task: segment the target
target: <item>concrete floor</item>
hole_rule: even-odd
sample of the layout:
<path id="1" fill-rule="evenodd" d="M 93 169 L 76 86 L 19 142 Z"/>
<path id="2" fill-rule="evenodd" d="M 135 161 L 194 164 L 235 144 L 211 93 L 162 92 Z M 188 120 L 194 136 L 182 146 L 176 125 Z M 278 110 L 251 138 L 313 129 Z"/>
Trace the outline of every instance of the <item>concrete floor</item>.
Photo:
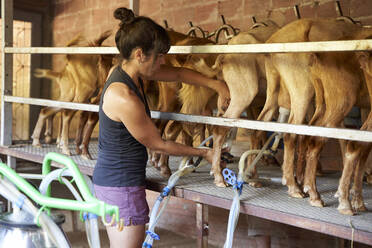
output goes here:
<path id="1" fill-rule="evenodd" d="M 164 229 L 156 229 L 157 234 L 162 238 L 158 241 L 155 241 L 153 247 L 164 248 L 192 248 L 196 247 L 196 240 L 189 238 L 187 238 L 177 234 Z M 73 248 L 90 248 L 87 241 L 85 232 L 67 232 L 66 234 Z M 109 248 L 109 243 L 107 235 L 104 229 L 100 231 L 101 248 Z M 213 248 L 216 246 L 208 245 L 209 248 Z"/>

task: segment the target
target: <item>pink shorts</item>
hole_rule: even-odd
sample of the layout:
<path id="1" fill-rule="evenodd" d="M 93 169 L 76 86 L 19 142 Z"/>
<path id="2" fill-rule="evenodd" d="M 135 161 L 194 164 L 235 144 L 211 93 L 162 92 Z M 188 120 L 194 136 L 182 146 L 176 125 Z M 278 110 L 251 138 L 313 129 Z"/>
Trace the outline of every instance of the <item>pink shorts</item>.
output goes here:
<path id="1" fill-rule="evenodd" d="M 119 215 L 124 221 L 124 226 L 137 225 L 144 225 L 149 222 L 149 209 L 148 204 L 146 198 L 145 186 L 123 187 L 113 187 L 94 185 L 95 194 L 98 199 L 103 201 L 108 204 L 115 205 L 119 207 Z M 106 217 L 106 221 L 109 222 L 111 221 L 111 216 L 107 215 Z"/>

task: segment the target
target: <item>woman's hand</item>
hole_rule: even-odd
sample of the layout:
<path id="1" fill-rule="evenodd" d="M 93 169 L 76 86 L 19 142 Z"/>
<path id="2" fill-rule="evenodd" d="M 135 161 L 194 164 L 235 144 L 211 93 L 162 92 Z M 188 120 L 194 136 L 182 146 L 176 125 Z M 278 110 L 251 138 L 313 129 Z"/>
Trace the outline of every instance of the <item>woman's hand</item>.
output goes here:
<path id="1" fill-rule="evenodd" d="M 214 152 L 213 149 L 209 148 L 201 148 L 205 150 L 204 159 L 208 161 L 211 165 L 213 161 Z M 221 160 L 220 163 L 221 168 L 226 168 L 226 162 Z M 221 150 L 221 153 L 228 152 L 228 148 L 225 148 Z"/>
<path id="2" fill-rule="evenodd" d="M 204 157 L 203 155 L 204 159 L 205 159 L 211 164 L 212 164 L 213 158 L 213 153 L 214 155 L 213 150 L 214 149 L 208 148 L 202 148 L 206 150 Z"/>

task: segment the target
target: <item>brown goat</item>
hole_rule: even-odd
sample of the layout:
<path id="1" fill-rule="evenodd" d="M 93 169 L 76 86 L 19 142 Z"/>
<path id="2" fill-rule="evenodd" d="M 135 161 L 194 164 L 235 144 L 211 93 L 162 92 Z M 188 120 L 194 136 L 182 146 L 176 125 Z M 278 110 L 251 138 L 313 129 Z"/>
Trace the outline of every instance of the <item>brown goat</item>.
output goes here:
<path id="1" fill-rule="evenodd" d="M 172 84 L 159 82 L 160 93 L 159 98 L 159 110 L 167 112 L 180 112 L 186 114 L 202 114 L 204 113 L 211 114 L 211 110 L 206 109 L 211 108 L 208 104 L 211 98 L 216 93 L 212 90 L 207 88 L 194 86 L 185 84 Z M 162 125 L 159 125 L 160 129 L 163 133 L 164 138 L 168 140 L 175 140 L 181 132 L 184 138 L 184 143 L 188 145 L 192 145 L 195 134 L 199 134 L 204 140 L 205 125 L 183 124 L 174 121 L 164 122 L 163 120 Z M 169 55 L 167 58 L 167 62 L 173 66 L 189 68 L 198 71 L 207 76 L 205 72 L 197 67 L 194 63 L 196 57 L 199 58 L 203 57 L 211 64 L 213 65 L 216 55 L 197 55 L 179 56 Z M 210 40 L 201 38 L 192 37 L 173 31 L 168 31 L 172 45 L 193 45 L 214 44 Z M 165 177 L 169 177 L 171 173 L 168 164 L 168 156 L 162 154 L 156 162 L 162 174 Z"/>
<path id="2" fill-rule="evenodd" d="M 203 60 L 199 61 L 200 67 L 204 66 L 204 71 L 210 70 L 209 75 L 215 75 L 224 80 L 227 84 L 229 88 L 231 99 L 230 104 L 223 116 L 230 118 L 239 118 L 243 111 L 249 106 L 255 98 L 265 98 L 265 90 L 266 86 L 265 81 L 264 55 L 256 54 L 226 54 L 219 55 L 212 69 L 207 66 Z M 231 39 L 228 43 L 229 45 L 238 44 L 253 44 L 265 42 L 279 27 L 273 21 L 268 21 L 267 26 L 263 25 L 245 32 L 240 33 Z M 213 140 L 214 158 L 211 171 L 215 178 L 214 183 L 220 187 L 226 187 L 225 183 L 221 173 L 220 159 L 222 146 L 229 129 L 224 127 L 215 127 L 213 131 Z M 255 171 L 253 176 L 256 177 Z"/>
<path id="3" fill-rule="evenodd" d="M 77 129 L 75 140 L 76 146 L 76 154 L 80 154 L 85 159 L 91 160 L 92 158 L 89 152 L 89 144 L 92 133 L 98 121 L 98 112 L 89 112 L 83 111 L 79 120 L 79 125 Z M 110 68 L 117 64 L 117 60 L 116 56 L 112 55 L 99 55 L 97 68 L 98 84 L 99 93 L 89 101 L 92 104 L 99 104 L 100 99 L 104 84 L 108 75 Z"/>
<path id="4" fill-rule="evenodd" d="M 87 103 L 97 89 L 98 85 L 97 64 L 99 59 L 99 55 L 79 55 L 71 54 L 66 56 L 67 63 L 61 72 L 56 72 L 46 69 L 37 69 L 35 72 L 35 76 L 40 78 L 44 77 L 54 80 L 58 83 L 60 90 L 60 96 L 58 100 L 72 102 Z M 32 135 L 34 146 L 41 146 L 40 141 L 40 137 L 45 121 L 56 113 L 62 110 L 62 131 L 59 143 L 63 153 L 69 155 L 71 154 L 68 148 L 68 144 L 69 124 L 76 110 L 71 110 L 47 107 L 42 109 Z M 93 42 L 88 42 L 79 35 L 68 43 L 67 46 L 100 46 L 105 39 L 111 34 L 111 31 L 107 31 L 100 35 L 98 39 Z M 51 130 L 47 128 L 46 133 L 46 140 L 50 141 Z"/>
<path id="5" fill-rule="evenodd" d="M 363 80 L 357 64 L 352 54 L 340 53 L 326 54 L 299 53 L 295 54 L 272 54 L 266 59 L 268 87 L 266 104 L 259 118 L 261 120 L 270 120 L 273 116 L 267 113 L 273 112 L 278 105 L 291 109 L 289 123 L 300 124 L 304 122 L 306 113 L 314 95 L 316 106 L 314 114 L 310 124 L 332 127 L 341 126 L 343 119 L 350 110 L 363 90 L 362 84 Z M 282 42 L 295 42 L 316 41 L 345 39 L 351 36 L 357 28 L 355 25 L 329 19 L 312 20 L 304 19 L 289 24 L 273 35 L 267 42 L 271 43 Z M 315 180 L 315 174 L 319 153 L 326 139 L 317 137 L 309 137 L 305 143 L 309 145 L 306 161 L 306 168 L 304 186 L 304 191 L 310 194 L 310 204 L 314 206 L 324 206 L 316 189 Z M 294 165 L 296 134 L 284 134 L 284 141 L 285 146 L 283 168 L 283 184 L 287 184 L 289 193 L 292 197 L 303 197 L 304 195 L 296 183 L 294 176 Z M 340 201 L 339 212 L 344 213 L 350 213 L 348 207 Z M 288 94 L 289 99 L 280 96 Z M 300 144 L 299 154 L 304 146 Z M 298 177 L 302 175 L 296 173 Z"/>

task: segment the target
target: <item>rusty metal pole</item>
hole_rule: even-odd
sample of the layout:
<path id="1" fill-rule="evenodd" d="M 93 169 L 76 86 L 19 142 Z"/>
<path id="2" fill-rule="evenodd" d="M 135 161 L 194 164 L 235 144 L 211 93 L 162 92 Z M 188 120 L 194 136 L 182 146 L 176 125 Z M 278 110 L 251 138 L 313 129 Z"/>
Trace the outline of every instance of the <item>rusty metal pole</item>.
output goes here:
<path id="1" fill-rule="evenodd" d="M 293 7 L 295 14 L 295 16 L 298 18 L 296 19 L 301 19 L 301 17 L 298 5 L 296 5 Z"/>
<path id="2" fill-rule="evenodd" d="M 200 248 L 207 248 L 208 246 L 208 236 L 209 232 L 208 219 L 208 205 L 207 205 L 200 203 L 196 203 L 196 214 L 197 238 L 197 247 Z"/>
<path id="3" fill-rule="evenodd" d="M 130 0 L 130 4 L 129 8 L 132 9 L 133 13 L 138 16 L 139 14 L 139 10 L 140 6 L 139 4 L 139 0 Z"/>

